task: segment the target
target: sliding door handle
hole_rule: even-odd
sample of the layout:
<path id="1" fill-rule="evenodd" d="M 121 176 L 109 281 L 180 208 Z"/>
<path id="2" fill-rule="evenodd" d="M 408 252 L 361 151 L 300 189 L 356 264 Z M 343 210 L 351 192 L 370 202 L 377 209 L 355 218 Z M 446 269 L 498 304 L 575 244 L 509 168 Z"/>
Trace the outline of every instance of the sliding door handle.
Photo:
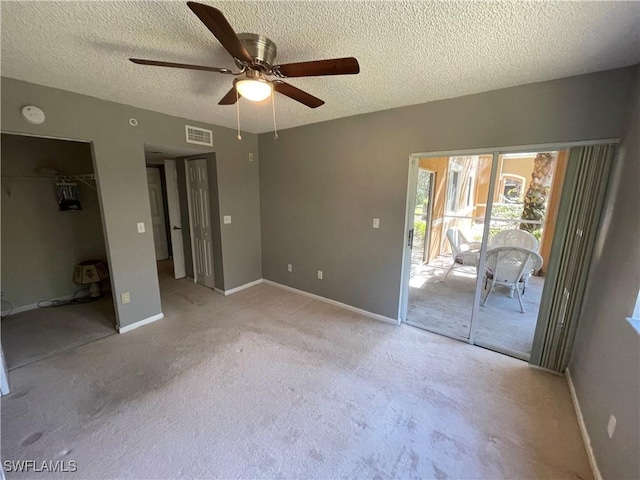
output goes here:
<path id="1" fill-rule="evenodd" d="M 411 248 L 409 249 L 413 249 L 413 243 L 414 233 L 414 229 L 410 229 L 408 235 L 408 246 Z"/>

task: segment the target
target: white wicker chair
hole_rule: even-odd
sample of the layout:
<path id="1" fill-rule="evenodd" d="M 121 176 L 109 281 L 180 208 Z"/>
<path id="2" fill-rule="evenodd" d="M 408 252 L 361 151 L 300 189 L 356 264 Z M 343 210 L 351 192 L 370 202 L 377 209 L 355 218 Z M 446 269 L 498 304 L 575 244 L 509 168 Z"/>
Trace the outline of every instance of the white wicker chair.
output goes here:
<path id="1" fill-rule="evenodd" d="M 528 232 L 518 229 L 507 229 L 499 232 L 489 240 L 488 250 L 499 247 L 519 247 L 538 252 L 539 247 L 539 243 L 535 236 L 534 236 Z M 526 287 L 531 276 L 532 272 L 528 271 L 523 276 L 524 285 L 523 294 Z M 511 295 L 513 298 L 513 289 Z"/>
<path id="2" fill-rule="evenodd" d="M 488 249 L 507 246 L 512 247 L 520 247 L 535 251 L 537 252 L 539 247 L 539 243 L 535 236 L 534 236 L 528 232 L 518 229 L 507 229 L 499 232 L 490 239 Z"/>
<path id="3" fill-rule="evenodd" d="M 525 312 L 519 285 L 523 285 L 523 292 L 527 279 L 527 275 L 540 269 L 543 263 L 542 257 L 536 252 L 525 248 L 517 247 L 497 247 L 488 251 L 485 266 L 485 280 L 490 284 L 489 289 L 481 305 L 485 306 L 488 299 L 496 285 L 502 285 L 508 287 L 513 291 L 517 292 L 521 313 Z"/>
<path id="4" fill-rule="evenodd" d="M 469 242 L 458 228 L 451 228 L 447 231 L 446 236 L 451 246 L 453 263 L 445 273 L 440 281 L 443 282 L 452 270 L 457 266 L 465 266 L 476 267 L 479 259 L 479 251 L 481 244 L 478 242 Z"/>

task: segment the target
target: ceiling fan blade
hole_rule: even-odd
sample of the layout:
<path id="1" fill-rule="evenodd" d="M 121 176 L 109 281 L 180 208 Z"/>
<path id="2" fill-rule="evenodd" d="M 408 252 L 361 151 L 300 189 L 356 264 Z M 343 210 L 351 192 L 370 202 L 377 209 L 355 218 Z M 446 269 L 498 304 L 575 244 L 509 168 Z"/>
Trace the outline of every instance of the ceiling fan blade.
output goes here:
<path id="1" fill-rule="evenodd" d="M 276 75 L 279 73 L 286 77 L 320 76 L 329 75 L 335 75 L 358 74 L 360 70 L 358 60 L 352 56 L 345 58 L 340 58 L 314 61 L 293 63 L 275 66 L 274 71 Z"/>
<path id="2" fill-rule="evenodd" d="M 186 4 L 214 35 L 226 50 L 235 58 L 246 63 L 252 63 L 253 59 L 249 54 L 231 26 L 219 9 L 191 1 Z"/>
<path id="3" fill-rule="evenodd" d="M 218 104 L 221 105 L 232 105 L 236 103 L 237 99 L 237 95 L 235 87 L 232 87 L 230 91 L 220 100 Z"/>
<path id="4" fill-rule="evenodd" d="M 311 108 L 316 108 L 324 104 L 324 101 L 305 92 L 291 85 L 281 81 L 273 81 L 274 89 L 278 92 Z"/>
<path id="5" fill-rule="evenodd" d="M 129 60 L 135 64 L 166 67 L 205 71 L 221 73 L 232 73 L 231 71 L 225 68 L 221 68 L 205 66 L 177 63 L 168 62 L 151 60 L 146 60 L 142 59 L 130 58 Z"/>

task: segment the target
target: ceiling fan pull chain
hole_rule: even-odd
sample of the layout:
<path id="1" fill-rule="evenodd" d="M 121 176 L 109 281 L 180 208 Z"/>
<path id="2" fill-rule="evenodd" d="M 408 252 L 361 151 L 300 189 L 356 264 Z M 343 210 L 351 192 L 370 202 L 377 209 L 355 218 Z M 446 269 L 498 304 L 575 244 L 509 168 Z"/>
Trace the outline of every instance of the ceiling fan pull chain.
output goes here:
<path id="1" fill-rule="evenodd" d="M 237 136 L 238 140 L 241 140 L 242 138 L 240 127 L 240 123 L 239 100 L 239 94 L 236 88 L 236 100 L 237 120 L 237 129 L 238 133 Z"/>
<path id="2" fill-rule="evenodd" d="M 240 124 L 239 99 L 239 94 L 236 88 L 236 96 L 237 124 L 238 135 L 237 136 L 238 140 L 242 139 L 240 128 Z"/>
<path id="3" fill-rule="evenodd" d="M 276 122 L 275 105 L 275 92 L 272 92 L 271 99 L 272 97 L 272 109 L 273 113 L 274 133 L 274 139 L 278 140 L 277 126 Z"/>

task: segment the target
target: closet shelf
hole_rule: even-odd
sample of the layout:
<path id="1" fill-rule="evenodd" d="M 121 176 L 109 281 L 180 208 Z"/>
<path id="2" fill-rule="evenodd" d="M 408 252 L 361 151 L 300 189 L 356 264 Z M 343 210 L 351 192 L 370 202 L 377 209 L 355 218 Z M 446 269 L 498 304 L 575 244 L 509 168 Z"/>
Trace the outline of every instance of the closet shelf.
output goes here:
<path id="1" fill-rule="evenodd" d="M 80 181 L 94 190 L 98 191 L 97 190 L 96 186 L 92 185 L 88 180 L 95 181 L 95 174 L 83 174 L 81 175 L 60 176 L 56 176 L 57 180 L 63 182 L 76 181 Z"/>
<path id="2" fill-rule="evenodd" d="M 64 183 L 78 181 L 83 183 L 94 190 L 97 190 L 96 186 L 88 182 L 91 181 L 95 181 L 95 174 L 80 174 L 76 175 L 2 175 L 2 178 L 46 178 L 55 179 L 59 182 Z"/>

